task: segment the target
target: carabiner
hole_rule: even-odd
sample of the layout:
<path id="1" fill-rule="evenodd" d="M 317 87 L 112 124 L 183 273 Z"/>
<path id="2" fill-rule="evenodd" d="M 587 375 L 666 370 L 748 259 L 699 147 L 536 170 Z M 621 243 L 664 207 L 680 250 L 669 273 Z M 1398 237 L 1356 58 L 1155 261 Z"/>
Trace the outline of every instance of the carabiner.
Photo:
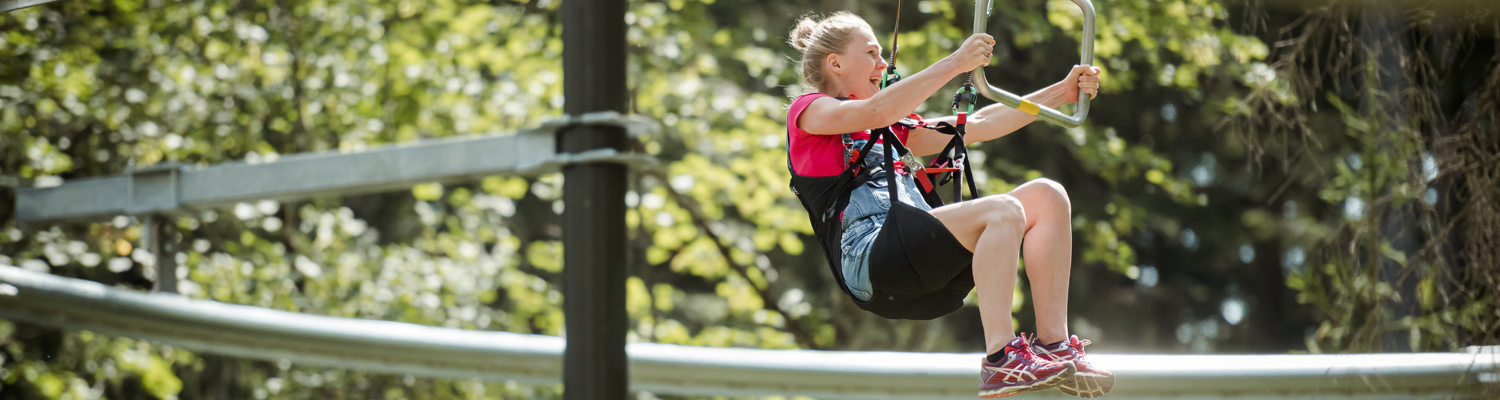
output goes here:
<path id="1" fill-rule="evenodd" d="M 960 125 L 964 124 L 968 115 L 973 113 L 974 109 L 974 104 L 977 100 L 977 93 L 972 83 L 966 82 L 962 87 L 955 92 L 954 98 L 952 104 L 952 109 L 954 113 L 958 118 L 957 124 Z M 960 104 L 967 104 L 966 108 L 961 111 Z"/>

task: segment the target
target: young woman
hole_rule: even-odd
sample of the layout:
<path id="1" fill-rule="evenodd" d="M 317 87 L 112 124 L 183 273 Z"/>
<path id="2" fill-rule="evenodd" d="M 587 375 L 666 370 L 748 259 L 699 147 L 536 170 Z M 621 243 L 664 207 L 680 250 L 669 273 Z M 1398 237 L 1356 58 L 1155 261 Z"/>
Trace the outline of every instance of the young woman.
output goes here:
<path id="1" fill-rule="evenodd" d="M 802 54 L 798 69 L 808 93 L 793 100 L 787 119 L 792 187 L 808 211 L 840 286 L 863 308 L 890 318 L 930 319 L 955 311 L 970 289 L 977 288 L 988 357 L 982 359 L 980 397 L 1003 397 L 1026 391 L 1057 387 L 1074 396 L 1098 397 L 1113 387 L 1113 374 L 1088 363 L 1082 348 L 1089 342 L 1068 334 L 1066 322 L 1067 296 L 1071 259 L 1071 213 L 1068 195 L 1061 185 L 1045 178 L 1027 182 L 1013 191 L 931 209 L 923 203 L 910 175 L 886 158 L 897 143 L 869 145 L 871 131 L 888 127 L 916 156 L 939 153 L 952 137 L 932 130 L 892 126 L 954 78 L 990 62 L 994 39 L 986 34 L 971 35 L 953 54 L 883 90 L 878 85 L 887 64 L 870 26 L 857 16 L 841 11 L 820 20 L 804 16 L 790 34 L 788 42 Z M 965 140 L 970 143 L 1000 138 L 1037 119 L 1033 116 L 998 104 L 983 108 L 967 118 Z M 1010 313 L 1019 255 L 1026 259 L 1041 345 L 1014 335 Z M 1076 101 L 1080 89 L 1092 96 L 1097 93 L 1099 68 L 1075 65 L 1063 81 L 1024 97 L 1052 108 Z M 957 122 L 952 115 L 927 122 Z"/>

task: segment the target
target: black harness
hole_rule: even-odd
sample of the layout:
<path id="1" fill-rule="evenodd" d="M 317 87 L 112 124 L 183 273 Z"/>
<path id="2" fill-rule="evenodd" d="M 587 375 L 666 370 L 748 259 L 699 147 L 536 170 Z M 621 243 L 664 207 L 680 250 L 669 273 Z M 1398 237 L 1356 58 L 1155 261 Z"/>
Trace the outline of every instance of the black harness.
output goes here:
<path id="1" fill-rule="evenodd" d="M 967 271 L 952 282 L 941 286 L 912 289 L 908 285 L 873 283 L 874 292 L 870 300 L 861 302 L 853 296 L 841 272 L 843 224 L 841 216 L 854 190 L 872 179 L 885 178 L 892 202 L 882 232 L 949 235 L 948 232 L 901 232 L 902 227 L 917 227 L 924 230 L 945 229 L 929 212 L 900 202 L 895 172 L 901 169 L 914 175 L 921 185 L 922 200 L 934 208 L 944 205 L 934 186 L 953 183 L 955 201 L 962 201 L 961 182 L 968 182 L 971 199 L 978 197 L 964 142 L 964 117 L 960 116 L 959 124 L 940 123 L 931 126 L 918 119 L 904 119 L 900 124 L 911 129 L 929 129 L 954 136 L 948 145 L 929 166 L 924 167 L 904 145 L 890 127 L 875 129 L 865 144 L 856 150 L 845 134 L 846 153 L 850 154 L 841 173 L 833 176 L 817 177 L 798 175 L 791 165 L 789 152 L 788 169 L 792 176 L 790 186 L 809 215 L 814 232 L 823 250 L 831 271 L 839 286 L 861 308 L 886 318 L 928 320 L 948 314 L 958 309 L 973 286 L 972 275 Z M 911 271 L 921 271 L 926 266 L 958 267 L 967 268 L 972 262 L 971 254 L 959 247 L 955 249 L 906 248 L 894 253 L 905 254 Z M 883 146 L 883 154 L 894 155 L 872 168 L 862 168 L 877 142 Z M 876 254 L 888 249 L 872 249 L 872 257 Z"/>

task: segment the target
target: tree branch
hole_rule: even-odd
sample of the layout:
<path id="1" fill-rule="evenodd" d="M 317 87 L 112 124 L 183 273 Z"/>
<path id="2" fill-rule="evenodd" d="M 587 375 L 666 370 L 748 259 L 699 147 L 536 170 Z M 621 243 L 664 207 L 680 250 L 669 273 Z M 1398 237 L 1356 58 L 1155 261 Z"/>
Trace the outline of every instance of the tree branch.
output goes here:
<path id="1" fill-rule="evenodd" d="M 763 287 L 755 283 L 748 275 L 748 267 L 738 263 L 733 259 L 730 247 L 726 245 L 716 232 L 708 224 L 708 219 L 697 206 L 695 201 L 677 191 L 669 185 L 663 185 L 676 203 L 689 213 L 693 221 L 713 242 L 725 261 L 732 269 L 749 283 L 769 306 L 783 315 L 787 320 L 785 330 L 792 334 L 801 347 L 814 350 L 818 348 L 809 333 L 804 330 L 790 315 L 787 311 L 781 309 L 780 296 L 769 288 L 769 282 Z M 669 182 L 668 176 L 661 170 L 657 169 L 649 172 L 661 182 Z"/>

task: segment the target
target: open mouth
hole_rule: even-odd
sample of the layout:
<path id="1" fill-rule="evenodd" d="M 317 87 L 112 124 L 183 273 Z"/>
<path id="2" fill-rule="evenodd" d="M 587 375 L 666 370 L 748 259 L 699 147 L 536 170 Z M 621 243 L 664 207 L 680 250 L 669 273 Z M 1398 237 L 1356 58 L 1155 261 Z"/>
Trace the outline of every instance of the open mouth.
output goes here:
<path id="1" fill-rule="evenodd" d="M 879 86 L 880 78 L 878 77 L 874 77 L 870 78 L 870 80 L 871 83 L 876 85 Z"/>

